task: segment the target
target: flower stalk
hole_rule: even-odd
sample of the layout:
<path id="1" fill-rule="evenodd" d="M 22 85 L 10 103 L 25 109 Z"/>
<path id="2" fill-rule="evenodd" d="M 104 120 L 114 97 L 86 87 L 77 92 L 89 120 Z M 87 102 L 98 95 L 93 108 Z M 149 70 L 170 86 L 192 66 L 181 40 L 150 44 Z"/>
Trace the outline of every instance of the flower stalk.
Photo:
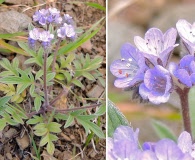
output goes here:
<path id="1" fill-rule="evenodd" d="M 184 87 L 186 88 L 182 89 L 178 87 L 177 87 L 176 91 L 178 94 L 180 99 L 181 105 L 182 116 L 183 120 L 184 130 L 188 132 L 192 137 L 191 125 L 189 111 L 188 95 L 190 88 Z"/>
<path id="2" fill-rule="evenodd" d="M 47 86 L 47 59 L 48 55 L 47 50 L 44 54 L 44 64 L 43 68 L 44 66 L 43 70 L 44 74 L 43 72 L 44 76 L 43 74 L 44 88 L 44 94 L 45 104 L 42 106 L 46 109 L 49 105 L 48 93 Z"/>

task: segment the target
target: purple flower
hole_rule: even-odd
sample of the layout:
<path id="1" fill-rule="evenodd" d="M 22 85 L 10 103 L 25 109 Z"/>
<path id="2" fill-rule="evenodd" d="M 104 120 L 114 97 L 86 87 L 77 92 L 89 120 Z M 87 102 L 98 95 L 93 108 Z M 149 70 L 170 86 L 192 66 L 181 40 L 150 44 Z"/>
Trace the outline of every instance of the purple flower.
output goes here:
<path id="1" fill-rule="evenodd" d="M 41 31 L 37 28 L 35 28 L 29 32 L 29 36 L 28 40 L 29 44 L 32 48 L 36 46 L 35 45 L 37 41 L 41 43 L 44 48 L 50 47 L 49 46 L 51 41 L 54 37 L 54 36 L 52 33 L 51 35 L 49 31 Z"/>
<path id="2" fill-rule="evenodd" d="M 119 88 L 122 88 L 131 87 L 140 82 L 143 81 L 144 76 L 144 72 L 146 69 L 145 60 L 141 53 L 133 46 L 129 43 L 126 43 L 122 46 L 121 51 L 121 59 L 117 60 L 116 60 L 111 64 L 110 69 L 111 73 L 115 76 L 117 77 L 117 78 L 114 83 L 115 86 Z"/>
<path id="3" fill-rule="evenodd" d="M 190 23 L 183 19 L 179 20 L 176 24 L 176 27 L 180 36 L 181 37 L 183 41 L 182 41 L 186 50 L 187 50 L 189 54 L 194 55 L 195 51 L 195 23 L 194 23 L 191 25 Z"/>
<path id="4" fill-rule="evenodd" d="M 153 146 L 151 147 L 147 147 L 147 149 L 138 147 L 138 134 L 139 130 L 138 129 L 134 132 L 132 128 L 128 126 L 119 126 L 115 131 L 113 137 L 114 138 L 108 138 L 107 143 L 107 152 L 109 160 L 193 160 L 193 156 L 190 155 L 194 154 L 191 151 L 193 147 L 192 143 L 191 138 L 187 132 L 182 132 L 182 133 L 178 139 L 178 144 L 176 144 L 173 140 L 169 139 L 163 139 L 155 143 L 152 143 L 148 142 L 144 144 L 151 145 Z M 185 142 L 185 138 L 187 138 L 186 141 L 188 142 Z"/>
<path id="5" fill-rule="evenodd" d="M 170 74 L 168 70 L 159 65 L 158 64 L 155 68 L 147 70 L 144 76 L 144 83 L 141 84 L 139 88 L 139 93 L 143 99 L 149 99 L 149 101 L 155 104 L 158 104 L 167 102 L 170 96 L 170 94 L 172 87 L 172 79 Z"/>
<path id="6" fill-rule="evenodd" d="M 60 11 L 55 8 L 49 8 L 48 10 L 51 15 L 59 15 L 60 13 Z"/>
<path id="7" fill-rule="evenodd" d="M 180 61 L 179 65 L 178 65 L 174 63 L 173 62 L 169 64 L 169 69 L 172 74 L 177 78 L 178 78 L 180 82 L 188 87 L 190 87 L 195 84 L 195 57 L 191 55 L 187 55 L 183 57 Z"/>
<path id="8" fill-rule="evenodd" d="M 34 28 L 33 30 L 30 30 L 29 34 L 29 38 L 30 38 L 34 40 L 38 40 L 40 36 L 40 33 L 38 28 Z"/>
<path id="9" fill-rule="evenodd" d="M 42 9 L 36 12 L 35 11 L 35 15 L 33 15 L 33 19 L 34 21 L 40 23 L 38 24 L 45 25 L 50 23 L 54 23 L 58 24 L 62 22 L 62 18 L 60 16 L 60 11 L 59 11 L 55 8 L 51 8 L 47 9 Z"/>
<path id="10" fill-rule="evenodd" d="M 135 36 L 134 40 L 135 44 L 142 53 L 143 51 L 144 56 L 150 60 L 154 65 L 162 65 L 165 67 L 167 64 L 173 50 L 177 45 L 175 43 L 177 35 L 177 33 L 176 29 L 172 28 L 166 31 L 167 32 L 163 35 L 162 31 L 156 28 L 151 28 L 146 32 L 145 37 L 143 40 L 140 36 Z"/>
<path id="11" fill-rule="evenodd" d="M 39 29 L 35 28 L 29 32 L 29 36 L 28 41 L 30 47 L 33 48 L 35 47 L 37 39 L 38 40 L 39 40 L 40 34 Z"/>
<path id="12" fill-rule="evenodd" d="M 155 148 L 155 153 L 156 157 L 160 160 L 192 160 L 192 157 L 187 153 L 183 153 L 180 148 L 179 148 L 175 142 L 169 139 L 164 139 L 160 140 L 160 141 L 156 143 Z"/>
<path id="13" fill-rule="evenodd" d="M 181 150 L 183 153 L 188 153 L 192 156 L 191 157 L 195 158 L 195 144 L 192 144 L 192 138 L 188 132 L 185 131 L 181 133 L 178 139 L 178 146 Z"/>
<path id="14" fill-rule="evenodd" d="M 68 14 L 64 14 L 64 22 L 68 24 L 72 24 L 73 22 L 73 18 Z"/>
<path id="15" fill-rule="evenodd" d="M 127 126 L 119 126 L 115 131 L 113 135 L 113 140 L 112 138 L 108 138 L 107 145 L 108 143 L 108 154 L 109 160 L 121 159 L 123 160 L 126 158 L 134 157 L 136 158 L 139 154 L 140 152 L 138 148 L 138 135 L 139 131 L 140 130 L 136 129 L 135 133 L 132 128 Z"/>
<path id="16" fill-rule="evenodd" d="M 39 24 L 44 25 L 46 25 L 47 21 L 47 17 L 48 13 L 49 13 L 47 9 L 42 9 L 40 10 L 35 12 L 35 15 L 33 15 L 33 19 L 36 23 L 37 20 L 39 23 Z"/>
<path id="17" fill-rule="evenodd" d="M 61 28 L 57 30 L 57 33 L 58 37 L 62 38 L 63 39 L 67 37 L 69 38 L 73 38 L 76 34 L 73 26 L 71 25 L 69 25 L 65 23 L 63 27 L 59 27 Z"/>
<path id="18" fill-rule="evenodd" d="M 54 37 L 54 36 L 52 33 L 51 35 L 49 31 L 42 31 L 41 33 L 40 31 L 40 36 L 39 40 L 43 42 L 50 42 Z"/>

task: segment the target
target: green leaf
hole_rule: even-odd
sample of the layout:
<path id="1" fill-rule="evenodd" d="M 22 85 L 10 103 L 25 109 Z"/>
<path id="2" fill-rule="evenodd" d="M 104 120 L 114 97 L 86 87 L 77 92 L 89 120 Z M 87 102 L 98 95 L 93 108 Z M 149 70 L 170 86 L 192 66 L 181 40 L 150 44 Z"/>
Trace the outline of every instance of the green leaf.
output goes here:
<path id="1" fill-rule="evenodd" d="M 98 116 L 94 114 L 90 114 L 92 115 L 79 115 L 74 118 L 83 119 L 85 121 L 89 121 L 94 119 Z"/>
<path id="2" fill-rule="evenodd" d="M 80 69 L 82 69 L 81 63 L 77 60 L 73 61 L 74 65 L 77 70 Z"/>
<path id="3" fill-rule="evenodd" d="M 50 140 L 47 145 L 47 152 L 51 155 L 53 155 L 55 149 L 54 145 Z"/>
<path id="4" fill-rule="evenodd" d="M 38 136 L 44 136 L 47 132 L 48 134 L 48 129 L 46 127 L 44 123 L 40 123 L 34 126 L 34 128 L 35 132 L 34 130 L 34 134 Z"/>
<path id="5" fill-rule="evenodd" d="M 35 78 L 36 80 L 40 78 L 42 75 L 43 77 L 43 70 L 39 70 L 36 74 Z"/>
<path id="6" fill-rule="evenodd" d="M 93 75 L 88 72 L 83 72 L 82 75 L 86 78 L 93 81 L 96 79 L 92 76 Z"/>
<path id="7" fill-rule="evenodd" d="M 49 141 L 49 133 L 47 133 L 46 136 L 43 137 L 40 142 L 40 146 L 42 146 L 46 145 Z"/>
<path id="8" fill-rule="evenodd" d="M 20 124 L 24 124 L 24 123 L 20 116 L 16 113 L 15 112 L 12 116 L 15 121 L 16 122 Z"/>
<path id="9" fill-rule="evenodd" d="M 4 58 L 0 61 L 0 64 L 2 67 L 10 72 L 9 75 L 16 75 L 17 77 L 18 73 L 16 69 L 18 68 L 15 68 L 15 65 L 17 64 L 12 65 L 9 61 L 8 59 Z M 2 74 L 1 75 L 3 78 Z M 16 63 L 15 61 L 14 63 Z"/>
<path id="10" fill-rule="evenodd" d="M 169 138 L 175 141 L 177 140 L 176 136 L 174 135 L 170 128 L 163 123 L 159 121 L 155 120 L 152 120 L 152 125 L 156 133 L 159 137 L 159 138 L 163 139 L 164 138 Z"/>
<path id="11" fill-rule="evenodd" d="M 7 84 L 19 84 L 23 83 L 23 79 L 21 77 L 13 76 L 8 76 L 10 77 L 6 77 L 0 78 L 0 82 Z"/>
<path id="12" fill-rule="evenodd" d="M 23 36 L 28 34 L 25 32 L 15 32 L 17 33 L 12 33 L 0 34 L 0 38 L 3 39 L 12 38 L 18 36 Z M 0 0 L 0 4 L 4 2 L 6 0 Z"/>
<path id="13" fill-rule="evenodd" d="M 128 121 L 125 117 L 113 103 L 108 99 L 108 136 L 111 137 L 112 137 L 113 134 L 116 128 L 121 125 L 129 126 L 129 122 Z"/>
<path id="14" fill-rule="evenodd" d="M 49 134 L 49 137 L 50 141 L 57 141 L 58 139 L 58 137 L 57 136 L 53 134 Z"/>
<path id="15" fill-rule="evenodd" d="M 74 116 L 73 116 L 70 114 L 68 118 L 64 127 L 65 128 L 69 127 L 74 121 Z"/>
<path id="16" fill-rule="evenodd" d="M 17 47 L 15 47 L 5 42 L 4 40 L 0 39 L 0 46 L 6 49 L 8 49 L 13 52 L 16 53 L 27 56 L 29 56 L 29 54 L 28 54 L 21 49 Z"/>
<path id="17" fill-rule="evenodd" d="M 95 113 L 95 115 L 100 116 L 105 114 L 106 112 L 106 105 L 104 104 L 102 105 L 101 105 Z"/>
<path id="18" fill-rule="evenodd" d="M 15 69 L 19 67 L 19 62 L 18 58 L 15 57 L 12 62 L 13 69 L 14 67 Z"/>
<path id="19" fill-rule="evenodd" d="M 58 120 L 58 121 L 61 120 L 65 120 L 66 121 L 67 120 L 69 116 L 65 114 L 62 114 L 59 113 L 55 114 L 54 118 Z"/>
<path id="20" fill-rule="evenodd" d="M 36 112 L 38 112 L 40 109 L 42 102 L 41 104 L 42 98 L 40 96 L 36 96 L 34 102 L 34 104 Z"/>
<path id="21" fill-rule="evenodd" d="M 89 2 L 85 2 L 87 5 L 98 9 L 104 11 L 106 11 L 106 8 L 101 5 L 97 3 Z"/>
<path id="22" fill-rule="evenodd" d="M 55 75 L 55 73 L 48 73 L 46 79 L 47 79 L 47 83 L 52 80 L 54 79 Z"/>
<path id="23" fill-rule="evenodd" d="M 47 69 L 50 67 L 53 61 L 53 55 L 52 55 L 48 57 L 47 60 Z"/>
<path id="24" fill-rule="evenodd" d="M 67 80 L 67 83 L 71 83 L 70 82 L 72 78 L 71 74 L 67 71 L 63 72 L 63 73 Z"/>
<path id="25" fill-rule="evenodd" d="M 105 138 L 105 136 L 100 127 L 93 123 L 94 122 L 87 121 L 77 117 L 78 120 L 80 124 L 83 124 L 81 125 L 85 128 L 86 132 L 87 133 L 88 133 L 88 129 L 92 130 L 99 138 Z"/>
<path id="26" fill-rule="evenodd" d="M 55 79 L 61 80 L 61 81 L 65 79 L 65 76 L 62 74 L 57 74 L 55 77 Z"/>
<path id="27" fill-rule="evenodd" d="M 1 98 L 0 99 L 0 107 L 4 107 L 5 104 L 9 102 L 8 101 L 12 98 L 11 97 L 5 96 Z"/>
<path id="28" fill-rule="evenodd" d="M 23 63 L 25 64 L 31 64 L 36 63 L 36 59 L 34 58 L 30 58 Z"/>
<path id="29" fill-rule="evenodd" d="M 36 57 L 36 52 L 28 47 L 28 44 L 22 42 L 18 42 L 18 44 L 25 52 L 26 50 L 26 54 L 27 52 L 30 56 L 35 57 Z"/>
<path id="30" fill-rule="evenodd" d="M 30 94 L 32 97 L 35 91 L 35 85 L 34 84 L 30 86 Z"/>
<path id="31" fill-rule="evenodd" d="M 30 119 L 25 123 L 29 124 L 33 124 L 33 125 L 38 123 L 42 123 L 43 121 L 43 117 L 34 115 L 33 118 Z"/>
<path id="32" fill-rule="evenodd" d="M 21 94 L 25 89 L 31 85 L 32 84 L 26 83 L 28 84 L 23 83 L 25 84 L 18 84 L 17 87 L 17 94 Z"/>
<path id="33" fill-rule="evenodd" d="M 6 123 L 5 119 L 0 119 L 0 131 L 1 131 L 5 128 L 6 124 Z"/>
<path id="34" fill-rule="evenodd" d="M 76 79 L 75 79 L 71 81 L 72 83 L 81 88 L 84 89 L 84 85 L 81 83 L 82 82 Z"/>
<path id="35" fill-rule="evenodd" d="M 61 128 L 61 124 L 59 124 L 55 122 L 50 122 L 47 127 L 50 132 L 56 133 L 60 133 L 61 131 L 60 126 Z"/>
<path id="36" fill-rule="evenodd" d="M 194 126 L 195 122 L 195 115 L 194 117 L 195 113 L 195 97 L 194 99 L 195 93 L 195 87 L 192 87 L 189 92 L 188 100 L 189 102 L 189 107 L 190 121 L 192 125 L 191 126 L 192 132 L 192 136 L 194 140 L 195 137 L 195 124 Z"/>

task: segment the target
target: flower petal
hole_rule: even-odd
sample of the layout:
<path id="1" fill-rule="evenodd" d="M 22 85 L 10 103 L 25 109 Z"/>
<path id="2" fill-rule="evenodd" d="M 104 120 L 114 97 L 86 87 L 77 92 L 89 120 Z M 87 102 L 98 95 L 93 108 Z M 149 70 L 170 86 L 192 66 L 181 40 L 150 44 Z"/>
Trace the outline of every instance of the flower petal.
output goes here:
<path id="1" fill-rule="evenodd" d="M 156 143 L 155 150 L 156 155 L 159 160 L 180 160 L 180 157 L 181 159 L 183 153 L 181 151 L 177 146 L 174 141 L 167 139 L 163 139 Z"/>
<path id="2" fill-rule="evenodd" d="M 115 160 L 115 158 L 112 152 L 113 150 L 114 142 L 113 144 L 113 139 L 109 137 L 107 139 L 107 153 L 108 159 L 113 160 Z"/>
<path id="3" fill-rule="evenodd" d="M 121 53 L 121 57 L 128 60 L 129 58 L 133 58 L 135 60 L 133 61 L 138 61 L 139 53 L 137 53 L 137 49 L 132 45 L 130 43 L 127 43 L 123 44 L 120 51 Z"/>
<path id="4" fill-rule="evenodd" d="M 149 50 L 145 40 L 142 38 L 138 36 L 135 36 L 134 38 L 134 42 L 137 47 L 140 51 L 145 53 L 149 53 Z"/>
<path id="5" fill-rule="evenodd" d="M 157 28 L 152 28 L 148 30 L 145 35 L 145 40 L 146 40 L 148 44 L 148 48 L 150 48 L 153 55 L 159 55 L 163 49 L 163 35 L 162 31 Z"/>
<path id="6" fill-rule="evenodd" d="M 166 67 L 170 58 L 171 58 L 171 55 L 173 51 L 175 46 L 171 46 L 169 47 L 162 52 L 161 55 L 161 59 L 163 63 L 163 66 Z"/>
<path id="7" fill-rule="evenodd" d="M 192 151 L 192 140 L 191 136 L 188 132 L 184 131 L 180 134 L 180 135 L 178 139 L 178 146 L 182 151 L 184 153 L 191 153 Z"/>
<path id="8" fill-rule="evenodd" d="M 154 104 L 166 103 L 169 99 L 170 95 L 170 93 L 169 93 L 163 95 L 159 95 L 161 96 L 156 95 L 156 92 L 150 92 L 150 94 L 148 96 L 149 101 L 153 103 Z"/>
<path id="9" fill-rule="evenodd" d="M 190 63 L 195 60 L 195 57 L 191 55 L 187 55 L 183 57 L 180 61 L 180 68 L 187 69 L 185 68 L 189 68 Z"/>
<path id="10" fill-rule="evenodd" d="M 181 19 L 176 23 L 176 27 L 180 36 L 186 39 L 189 39 L 191 37 L 190 33 L 192 25 L 190 23 L 183 19 Z"/>
<path id="11" fill-rule="evenodd" d="M 176 41 L 177 35 L 177 30 L 174 28 L 170 28 L 170 29 L 166 31 L 163 37 L 164 41 L 164 49 L 166 49 L 170 47 L 174 46 L 174 45 Z"/>
<path id="12" fill-rule="evenodd" d="M 143 77 L 140 76 L 142 75 L 138 76 L 137 76 L 132 79 L 131 77 L 125 78 L 119 78 L 115 80 L 114 85 L 118 88 L 125 88 L 132 87 L 141 82 L 142 80 L 143 82 Z"/>
<path id="13" fill-rule="evenodd" d="M 192 83 L 188 72 L 184 69 L 178 69 L 175 73 L 175 75 L 180 81 L 182 83 L 189 87 L 193 86 L 192 85 Z"/>
<path id="14" fill-rule="evenodd" d="M 111 73 L 115 76 L 119 78 L 126 78 L 124 77 L 129 78 L 129 76 L 132 80 L 133 78 L 134 77 L 136 73 L 139 68 L 138 65 L 133 62 L 130 62 L 126 60 L 116 60 L 111 64 L 110 69 Z"/>
<path id="15" fill-rule="evenodd" d="M 190 79 L 193 84 L 195 84 L 195 73 L 194 73 L 190 75 Z"/>
<path id="16" fill-rule="evenodd" d="M 139 160 L 158 160 L 154 152 L 153 152 L 149 150 L 145 151 L 143 151 L 141 156 L 140 156 Z"/>
<path id="17" fill-rule="evenodd" d="M 142 83 L 139 87 L 139 93 L 143 99 L 148 99 L 148 95 L 150 94 L 150 90 L 146 87 L 144 83 Z"/>
<path id="18" fill-rule="evenodd" d="M 176 63 L 172 62 L 170 62 L 168 68 L 168 69 L 170 72 L 170 73 L 174 75 L 174 74 L 178 68 L 178 65 Z"/>

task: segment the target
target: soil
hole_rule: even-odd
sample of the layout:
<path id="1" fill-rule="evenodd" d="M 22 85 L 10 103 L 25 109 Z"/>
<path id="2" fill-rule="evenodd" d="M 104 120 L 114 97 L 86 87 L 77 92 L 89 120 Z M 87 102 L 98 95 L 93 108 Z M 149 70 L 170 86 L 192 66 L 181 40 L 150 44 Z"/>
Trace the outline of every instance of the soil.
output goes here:
<path id="1" fill-rule="evenodd" d="M 55 152 L 53 156 L 51 156 L 46 152 L 46 148 L 42 147 L 41 150 L 41 158 L 44 160 L 82 160 L 104 160 L 106 156 L 106 143 L 105 139 L 101 139 L 97 141 L 94 138 L 94 142 L 90 142 L 86 148 L 84 145 L 86 138 L 85 132 L 83 127 L 76 123 L 73 125 L 65 129 L 64 130 L 62 126 L 62 132 L 58 136 L 59 140 L 55 144 Z M 34 150 L 32 146 L 32 141 L 30 140 L 30 136 L 32 133 L 32 128 L 25 124 L 26 125 L 10 126 L 6 126 L 4 130 L 0 134 L 0 160 L 29 160 L 34 159 L 31 157 L 36 155 Z M 81 3 L 76 4 L 68 3 L 72 0 L 48 0 L 47 5 L 58 8 L 62 12 L 70 14 L 74 19 L 78 27 L 81 27 L 85 30 L 89 29 L 92 25 L 100 19 L 105 16 L 105 12 L 99 10 Z M 89 41 L 84 44 L 76 50 L 76 54 L 84 54 L 88 53 L 92 59 L 98 56 L 103 56 L 104 60 L 99 70 L 103 74 L 103 78 L 106 79 L 106 29 L 105 24 L 98 34 L 93 38 Z M 32 18 L 33 13 L 37 10 L 41 8 L 45 8 L 44 0 L 39 0 L 31 1 L 21 0 L 21 4 L 4 3 L 0 7 L 0 11 L 15 10 L 19 12 L 22 12 Z M 91 89 L 98 88 L 92 93 L 97 92 L 98 99 L 99 98 L 105 99 L 105 87 L 101 85 L 99 81 L 91 82 L 84 79 L 83 82 L 87 86 L 85 90 L 80 89 L 75 87 L 74 90 L 79 95 L 85 97 L 89 96 Z M 20 57 L 22 62 L 25 57 L 19 56 L 15 53 L 7 55 L 0 53 L 0 57 L 4 57 L 10 60 L 10 61 L 16 56 Z M 79 103 L 69 96 L 67 99 L 63 97 L 59 103 L 67 103 L 67 104 L 74 103 L 77 105 Z M 106 115 L 100 117 L 102 130 L 103 130 L 105 134 L 106 123 Z M 105 6 L 105 0 L 93 0 L 92 2 L 98 3 L 103 6 Z M 41 138 L 34 136 L 35 143 L 38 145 Z M 38 7 L 31 8 L 35 1 L 37 3 Z M 59 90 L 59 86 L 55 86 L 54 90 Z M 88 2 L 83 0 L 79 0 L 79 2 Z M 93 109 L 89 110 L 93 113 L 94 111 Z M 98 93 L 100 89 L 101 86 L 101 93 Z M 61 123 L 64 125 L 64 122 Z"/>

